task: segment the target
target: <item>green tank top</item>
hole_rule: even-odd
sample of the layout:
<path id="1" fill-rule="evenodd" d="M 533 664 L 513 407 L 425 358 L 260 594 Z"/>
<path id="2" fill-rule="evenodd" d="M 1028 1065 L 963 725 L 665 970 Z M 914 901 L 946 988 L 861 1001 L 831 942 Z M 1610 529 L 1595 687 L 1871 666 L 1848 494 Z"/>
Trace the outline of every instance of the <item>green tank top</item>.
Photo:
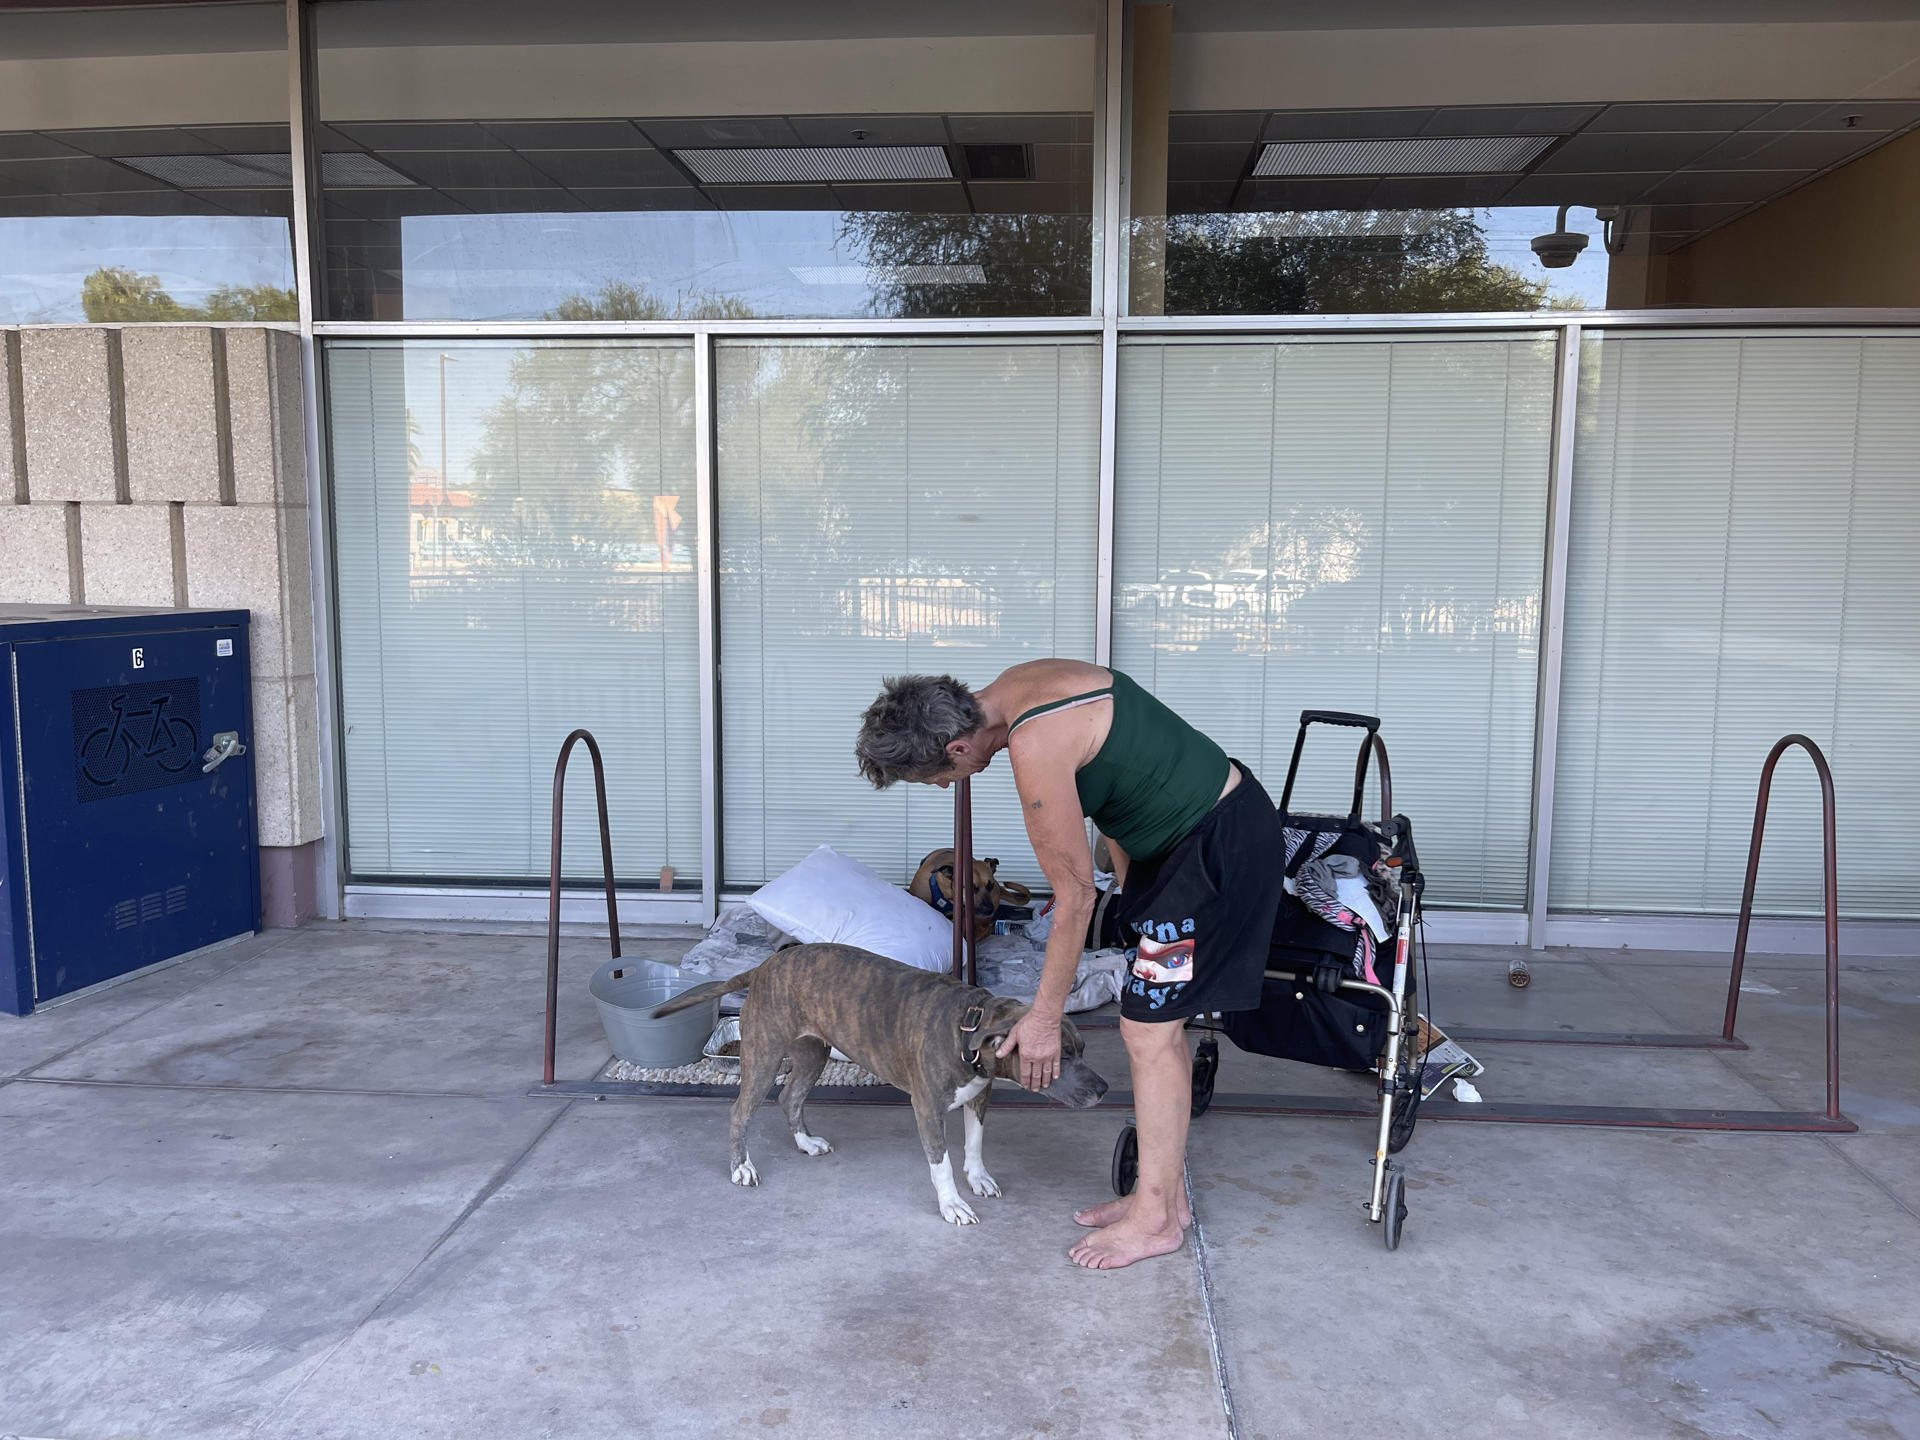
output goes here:
<path id="1" fill-rule="evenodd" d="M 1099 752 L 1076 772 L 1075 783 L 1083 812 L 1132 859 L 1151 860 L 1167 854 L 1217 802 L 1228 776 L 1229 760 L 1221 748 L 1119 670 L 1111 668 L 1112 686 L 1033 707 L 1019 715 L 1011 730 L 1041 715 L 1111 697 L 1113 709 L 1109 733 Z"/>

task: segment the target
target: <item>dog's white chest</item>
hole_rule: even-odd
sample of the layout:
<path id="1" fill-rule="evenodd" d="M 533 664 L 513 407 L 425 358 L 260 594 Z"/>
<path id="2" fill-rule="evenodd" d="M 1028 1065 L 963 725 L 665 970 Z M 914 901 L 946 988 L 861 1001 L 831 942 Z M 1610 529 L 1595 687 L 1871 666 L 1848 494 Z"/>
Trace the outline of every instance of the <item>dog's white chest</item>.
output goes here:
<path id="1" fill-rule="evenodd" d="M 959 1108 L 983 1091 L 991 1083 L 989 1077 L 976 1076 L 964 1085 L 956 1089 L 948 1107 L 949 1111 Z"/>

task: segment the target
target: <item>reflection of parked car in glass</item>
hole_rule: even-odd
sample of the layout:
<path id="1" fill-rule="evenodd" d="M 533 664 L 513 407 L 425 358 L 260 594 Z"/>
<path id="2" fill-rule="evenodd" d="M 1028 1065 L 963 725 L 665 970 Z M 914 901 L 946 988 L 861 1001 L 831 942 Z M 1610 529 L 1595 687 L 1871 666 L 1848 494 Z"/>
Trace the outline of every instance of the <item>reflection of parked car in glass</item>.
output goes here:
<path id="1" fill-rule="evenodd" d="M 1227 571 L 1215 585 L 1215 602 L 1217 610 L 1238 617 L 1255 618 L 1265 616 L 1268 599 L 1266 570 L 1235 569 Z"/>
<path id="2" fill-rule="evenodd" d="M 1163 573 L 1159 583 L 1161 605 L 1213 613 L 1216 608 L 1215 582 L 1209 574 L 1195 570 L 1176 570 Z"/>

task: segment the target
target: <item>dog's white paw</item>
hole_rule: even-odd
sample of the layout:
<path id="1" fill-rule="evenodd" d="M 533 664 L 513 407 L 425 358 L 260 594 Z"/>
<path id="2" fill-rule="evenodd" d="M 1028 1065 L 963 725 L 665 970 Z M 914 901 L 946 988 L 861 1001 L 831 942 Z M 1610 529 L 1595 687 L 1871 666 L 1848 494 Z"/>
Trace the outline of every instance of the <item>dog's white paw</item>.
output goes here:
<path id="1" fill-rule="evenodd" d="M 833 1148 L 830 1142 L 823 1138 L 803 1132 L 794 1132 L 794 1140 L 799 1150 L 810 1156 L 818 1156 L 831 1153 Z"/>
<path id="2" fill-rule="evenodd" d="M 747 1157 L 733 1169 L 730 1177 L 733 1184 L 745 1187 L 758 1186 L 758 1173 L 751 1159 Z"/>
<path id="3" fill-rule="evenodd" d="M 941 1211 L 943 1219 L 957 1225 L 969 1225 L 978 1223 L 978 1217 L 967 1203 L 957 1196 L 941 1199 Z"/>
<path id="4" fill-rule="evenodd" d="M 966 1175 L 973 1193 L 977 1196 L 986 1197 L 999 1197 L 1002 1193 L 994 1178 L 982 1168 L 967 1170 Z"/>

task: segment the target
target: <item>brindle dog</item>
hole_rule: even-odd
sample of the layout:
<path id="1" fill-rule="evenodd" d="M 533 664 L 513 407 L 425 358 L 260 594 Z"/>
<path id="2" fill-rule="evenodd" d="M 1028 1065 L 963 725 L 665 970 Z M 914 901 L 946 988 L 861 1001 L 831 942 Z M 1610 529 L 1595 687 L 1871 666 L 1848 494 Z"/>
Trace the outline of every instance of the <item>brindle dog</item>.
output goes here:
<path id="1" fill-rule="evenodd" d="M 1029 1005 L 853 947 L 835 944 L 804 944 L 782 949 L 752 971 L 685 991 L 652 1012 L 656 1017 L 726 993 L 748 991 L 741 1014 L 741 1086 L 731 1111 L 731 1178 L 736 1185 L 756 1186 L 759 1177 L 744 1144 L 749 1118 L 786 1059 L 792 1064 L 782 1101 L 797 1147 L 808 1156 L 826 1154 L 832 1146 L 806 1128 L 802 1110 L 834 1047 L 911 1098 L 943 1219 L 956 1224 L 975 1224 L 978 1217 L 957 1191 L 947 1155 L 945 1113 L 965 1106 L 965 1174 L 976 1197 L 1002 1193 L 981 1159 L 984 1123 L 994 1078 L 1017 1079 L 1017 1051 L 1001 1059 L 995 1052 Z M 1042 1093 L 1076 1109 L 1092 1106 L 1105 1094 L 1108 1084 L 1083 1061 L 1084 1044 L 1073 1024 L 1061 1021 L 1062 1072 Z"/>

